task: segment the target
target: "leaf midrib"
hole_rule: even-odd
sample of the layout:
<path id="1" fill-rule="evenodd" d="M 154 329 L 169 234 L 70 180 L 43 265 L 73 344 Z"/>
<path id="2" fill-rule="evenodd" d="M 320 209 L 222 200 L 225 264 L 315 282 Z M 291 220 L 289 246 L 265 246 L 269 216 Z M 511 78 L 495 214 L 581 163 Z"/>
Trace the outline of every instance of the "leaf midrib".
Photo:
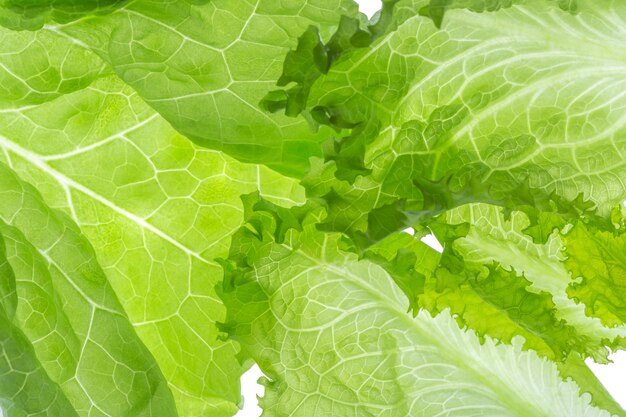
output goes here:
<path id="1" fill-rule="evenodd" d="M 321 268 L 331 271 L 338 276 L 343 276 L 348 278 L 355 285 L 364 289 L 372 294 L 372 298 L 380 300 L 381 304 L 388 309 L 406 323 L 408 328 L 412 328 L 424 338 L 428 340 L 428 344 L 440 347 L 439 352 L 449 352 L 449 346 L 434 338 L 418 325 L 415 319 L 411 319 L 406 313 L 398 308 L 383 294 L 372 287 L 361 278 L 353 274 L 350 270 L 339 268 L 334 265 L 321 261 L 299 249 L 295 249 L 285 244 L 280 246 L 282 246 L 291 251 L 297 250 L 301 255 Z M 552 417 L 545 414 L 543 409 L 528 410 L 528 406 L 534 408 L 534 404 L 507 401 L 510 398 L 520 398 L 500 390 L 503 388 L 508 388 L 507 384 L 502 384 L 487 377 L 470 366 L 467 361 L 462 360 L 457 351 L 443 355 L 452 363 L 456 363 L 460 369 L 471 369 L 471 374 L 482 381 L 483 385 L 491 387 L 492 391 L 496 394 L 500 403 L 510 405 L 513 410 L 523 411 L 525 413 L 531 411 L 533 417 Z M 464 333 L 470 330 L 459 329 Z M 498 374 L 491 374 L 497 378 Z M 520 410 L 520 406 L 525 408 Z M 538 360 L 544 360 L 539 357 Z"/>
<path id="2" fill-rule="evenodd" d="M 72 188 L 99 202 L 118 214 L 138 225 L 142 228 L 153 233 L 184 252 L 188 255 L 206 264 L 215 264 L 196 252 L 186 246 L 171 236 L 139 216 L 121 207 L 114 202 L 62 173 L 45 162 L 42 156 L 24 148 L 0 134 L 0 147 L 12 152 L 24 159 L 56 180 L 64 188 Z"/>

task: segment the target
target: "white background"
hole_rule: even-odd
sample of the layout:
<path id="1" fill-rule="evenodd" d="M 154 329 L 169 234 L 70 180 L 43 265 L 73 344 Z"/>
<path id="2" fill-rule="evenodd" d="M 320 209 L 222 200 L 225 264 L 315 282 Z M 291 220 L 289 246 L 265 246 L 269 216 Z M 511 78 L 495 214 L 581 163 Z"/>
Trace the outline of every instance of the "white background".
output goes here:
<path id="1" fill-rule="evenodd" d="M 589 361 L 587 362 L 590 367 L 607 389 L 622 406 L 626 409 L 626 351 L 620 351 L 611 356 L 614 363 L 607 365 L 599 365 Z M 242 394 L 244 398 L 244 407 L 235 417 L 257 417 L 261 415 L 261 410 L 258 406 L 256 396 L 263 396 L 263 387 L 255 383 L 263 374 L 256 365 L 243 375 L 241 380 L 242 384 Z M 380 0 L 356 0 L 359 5 L 361 11 L 370 16 L 376 12 L 381 6 Z"/>

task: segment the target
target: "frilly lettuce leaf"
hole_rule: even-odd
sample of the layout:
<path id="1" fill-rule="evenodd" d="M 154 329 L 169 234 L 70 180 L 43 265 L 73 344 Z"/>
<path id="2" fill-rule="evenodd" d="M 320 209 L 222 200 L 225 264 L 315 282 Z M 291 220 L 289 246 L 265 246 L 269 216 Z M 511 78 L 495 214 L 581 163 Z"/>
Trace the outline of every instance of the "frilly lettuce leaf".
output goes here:
<path id="1" fill-rule="evenodd" d="M 600 319 L 586 316 L 585 307 L 569 297 L 570 287 L 578 276 L 570 274 L 567 256 L 568 234 L 553 233 L 545 244 L 534 243 L 532 238 L 524 232 L 530 222 L 525 214 L 520 212 L 513 213 L 509 219 L 505 218 L 501 208 L 482 204 L 464 206 L 446 214 L 444 222 L 448 224 L 465 224 L 469 226 L 467 233 L 449 242 L 450 247 L 463 259 L 465 269 L 476 269 L 494 263 L 523 277 L 531 283 L 528 290 L 549 294 L 554 305 L 556 317 L 575 329 L 584 343 L 573 349 L 584 355 L 586 348 L 591 349 L 587 352 L 598 361 L 606 361 L 606 353 L 602 353 L 605 345 L 614 348 L 624 347 L 624 337 L 626 337 L 626 326 L 606 327 Z"/>
<path id="2" fill-rule="evenodd" d="M 579 281 L 580 276 L 573 272 L 572 263 L 584 263 L 590 253 L 602 253 L 603 249 L 595 245 L 593 239 L 575 240 L 574 236 L 590 229 L 602 234 L 610 235 L 612 243 L 620 237 L 618 233 L 598 232 L 601 225 L 581 222 L 563 233 L 553 233 L 545 244 L 536 244 L 526 232 L 530 221 L 524 213 L 515 212 L 507 220 L 499 207 L 478 204 L 461 207 L 450 212 L 438 222 L 466 227 L 464 235 L 446 239 L 445 228 L 434 231 L 446 244 L 446 249 L 463 258 L 463 270 L 484 269 L 486 265 L 497 263 L 512 275 L 523 275 L 522 281 L 529 283 L 525 300 L 535 297 L 538 293 L 551 296 L 545 302 L 553 308 L 544 311 L 560 322 L 559 331 L 545 332 L 542 339 L 526 338 L 526 348 L 535 341 L 541 343 L 530 347 L 545 355 L 543 344 L 550 346 L 568 346 L 566 360 L 558 364 L 563 376 L 571 376 L 583 387 L 593 393 L 594 403 L 619 414 L 624 412 L 605 391 L 581 360 L 589 356 L 596 362 L 604 363 L 608 362 L 606 346 L 612 349 L 625 349 L 626 327 L 621 321 L 612 327 L 606 326 L 607 318 L 614 317 L 604 309 L 593 309 L 580 303 L 581 299 L 571 299 L 574 285 L 592 299 L 604 299 L 604 294 L 614 295 L 619 293 L 619 287 L 610 282 L 611 276 L 606 274 L 586 275 L 591 281 L 589 288 L 582 286 Z M 483 329 L 485 334 L 493 336 L 510 333 L 508 337 L 520 331 L 505 325 L 496 326 L 496 320 L 486 320 L 476 313 L 481 311 L 470 304 L 457 301 L 458 316 L 469 328 Z M 445 306 L 450 290 L 443 290 L 432 295 L 426 292 L 426 296 Z M 511 288 L 495 301 L 500 305 L 515 294 Z M 583 242 L 587 245 L 587 252 L 576 253 L 575 246 Z M 534 321 L 527 327 L 537 335 L 536 329 L 543 321 Z M 462 296 L 471 299 L 471 292 L 456 291 L 458 301 Z M 613 253 L 615 261 L 623 258 L 623 253 Z M 613 218 L 617 224 L 622 217 L 616 213 Z M 538 314 L 541 309 L 533 309 L 531 314 Z"/>
<path id="3" fill-rule="evenodd" d="M 540 229 L 547 213 L 555 213 L 567 223 L 590 211 L 607 218 L 612 207 L 626 199 L 625 183 L 624 98 L 615 86 L 623 82 L 623 61 L 619 47 L 607 46 L 607 39 L 616 39 L 613 22 L 626 12 L 622 4 L 608 1 L 579 1 L 575 14 L 563 10 L 556 1 L 528 0 L 491 12 L 478 13 L 464 8 L 449 8 L 439 30 L 430 18 L 416 14 L 426 2 L 398 2 L 395 23 L 369 47 L 347 51 L 326 73 L 302 88 L 310 92 L 302 114 L 338 131 L 326 144 L 324 161 L 316 162 L 305 181 L 309 195 L 327 200 L 330 212 L 325 224 L 328 229 L 363 235 L 372 243 L 381 232 L 372 227 L 378 210 L 385 210 L 390 221 L 401 228 L 463 204 L 478 202 L 497 204 L 510 210 L 528 210 L 539 241 L 552 231 Z"/>
<path id="4" fill-rule="evenodd" d="M 626 198 L 624 58 L 620 41 L 626 6 L 610 0 L 387 0 L 370 22 L 351 0 L 167 0 L 92 1 L 58 0 L 0 0 L 0 247 L 0 412 L 15 416 L 230 416 L 239 409 L 239 375 L 254 359 L 267 374 L 267 395 L 261 402 L 267 416 L 497 416 L 602 417 L 625 414 L 584 364 L 587 358 L 606 363 L 608 350 L 626 347 L 626 267 L 623 210 L 616 208 Z M 420 239 L 432 231 L 444 246 L 441 254 L 426 246 Z M 415 228 L 415 236 L 400 231 L 409 225 Z"/>
<path id="5" fill-rule="evenodd" d="M 568 355 L 564 362 L 558 362 L 563 376 L 572 376 L 582 386 L 594 393 L 594 403 L 618 413 L 624 412 L 605 391 L 582 362 L 581 358 L 591 357 L 597 362 L 608 362 L 606 346 L 617 350 L 626 347 L 626 327 L 622 322 L 612 327 L 605 326 L 607 316 L 603 314 L 586 315 L 591 309 L 572 299 L 572 286 L 581 285 L 578 281 L 579 276 L 572 273 L 571 263 L 584 261 L 586 254 L 577 254 L 570 243 L 587 242 L 589 252 L 602 252 L 601 248 L 594 245 L 593 240 L 576 240 L 569 235 L 577 229 L 600 228 L 605 226 L 604 222 L 599 225 L 581 222 L 562 233 L 554 232 L 545 244 L 536 244 L 526 231 L 530 222 L 525 213 L 515 212 L 508 219 L 504 216 L 501 208 L 482 204 L 461 207 L 451 211 L 443 218 L 438 220 L 439 227 L 432 227 L 446 247 L 445 252 L 451 253 L 464 272 L 483 269 L 495 263 L 508 272 L 509 276 L 520 275 L 520 281 L 510 281 L 508 290 L 501 293 L 500 297 L 493 299 L 501 312 L 509 299 L 516 299 L 515 285 L 524 286 L 527 292 L 521 299 L 520 307 L 543 293 L 544 303 L 544 320 L 520 320 L 538 339 L 531 337 L 526 339 L 526 346 L 550 357 L 553 353 L 542 348 L 543 344 L 556 348 L 568 346 L 562 353 Z M 462 323 L 492 336 L 505 335 L 505 340 L 520 331 L 508 325 L 496 325 L 497 321 L 485 319 L 479 315 L 481 304 L 463 303 L 463 297 L 472 300 L 472 291 L 451 291 L 445 287 L 446 280 L 434 279 L 434 284 L 445 288 L 432 294 L 425 292 L 425 298 L 445 307 L 449 297 L 456 301 L 456 308 Z M 605 293 L 613 295 L 620 289 L 609 282 L 610 276 L 601 273 L 590 277 L 592 285 L 582 289 L 590 297 L 603 299 Z M 558 327 L 544 332 L 537 332 L 548 317 L 552 318 L 548 323 L 558 323 Z M 463 234 L 452 234 L 446 231 L 452 227 L 465 229 Z M 530 316 L 539 314 L 543 310 L 535 305 L 530 311 Z M 455 262 L 441 262 L 440 269 Z M 502 280 L 496 283 L 504 288 L 506 281 Z M 622 217 L 616 214 L 613 219 L 618 222 Z M 515 315 L 507 314 L 516 324 Z M 613 238 L 619 238 L 619 234 L 610 234 Z M 618 260 L 623 254 L 614 254 Z M 423 304 L 432 311 L 432 305 Z M 583 255 L 582 259 L 574 259 L 579 255 Z M 523 292 L 517 292 L 519 298 Z"/>
<path id="6" fill-rule="evenodd" d="M 575 281 L 571 283 L 568 289 L 568 295 L 576 300 L 585 304 L 587 314 L 594 317 L 599 317 L 605 325 L 613 327 L 619 326 L 623 328 L 626 321 L 626 236 L 624 227 L 610 231 L 600 230 L 589 224 L 577 223 L 563 238 L 565 248 L 564 255 L 567 259 L 563 262 Z"/>
<path id="7" fill-rule="evenodd" d="M 368 260 L 359 260 L 355 254 L 341 250 L 341 235 L 317 231 L 315 225 L 324 215 L 323 210 L 314 209 L 302 220 L 301 231 L 290 227 L 282 243 L 276 241 L 276 219 L 270 210 L 263 209 L 247 216 L 249 224 L 234 235 L 230 259 L 223 262 L 225 273 L 222 296 L 228 308 L 228 319 L 223 329 L 242 343 L 243 355 L 253 357 L 267 376 L 265 397 L 260 400 L 267 416 L 366 415 L 404 416 L 409 415 L 433 415 L 464 416 L 479 414 L 493 416 L 610 416 L 609 412 L 590 406 L 590 394 L 583 394 L 572 380 L 564 381 L 553 363 L 531 351 L 522 350 L 523 339 L 518 336 L 512 339 L 512 345 L 498 343 L 486 336 L 482 343 L 474 331 L 460 328 L 447 310 L 433 318 L 425 310 L 413 317 L 407 313 L 408 299 L 384 269 Z"/>

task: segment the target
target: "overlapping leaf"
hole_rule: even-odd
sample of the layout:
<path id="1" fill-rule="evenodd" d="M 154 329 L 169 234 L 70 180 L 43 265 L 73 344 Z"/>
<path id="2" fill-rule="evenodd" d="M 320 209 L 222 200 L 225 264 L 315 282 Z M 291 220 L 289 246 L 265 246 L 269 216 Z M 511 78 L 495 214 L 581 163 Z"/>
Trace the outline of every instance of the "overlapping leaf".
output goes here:
<path id="1" fill-rule="evenodd" d="M 219 266 L 212 260 L 227 253 L 230 233 L 240 226 L 242 219 L 240 195 L 258 188 L 266 198 L 288 205 L 303 198 L 297 184 L 262 167 L 241 164 L 218 152 L 198 148 L 177 133 L 131 89 L 109 72 L 98 57 L 61 35 L 47 31 L 18 33 L 3 31 L 0 78 L 7 95 L 0 102 L 0 157 L 25 179 L 34 184 L 52 206 L 63 209 L 76 222 L 95 248 L 98 259 L 137 333 L 154 356 L 174 395 L 180 416 L 233 415 L 240 400 L 239 379 L 242 370 L 234 356 L 238 349 L 233 344 L 219 341 L 214 323 L 224 317 L 224 309 L 213 288 L 220 279 Z M 29 56 L 30 66 L 22 65 L 25 56 Z"/>
<path id="2" fill-rule="evenodd" d="M 0 24 L 9 28 L 17 30 L 21 30 L 25 29 L 32 30 L 40 29 L 44 24 L 53 22 L 64 23 L 70 22 L 90 15 L 103 14 L 108 13 L 120 7 L 129 2 L 129 0 L 2 0 L 0 3 Z"/>
<path id="3" fill-rule="evenodd" d="M 617 326 L 624 327 L 626 320 L 626 237 L 623 227 L 611 231 L 599 230 L 592 225 L 577 223 L 563 238 L 565 249 L 565 265 L 576 282 L 572 282 L 568 290 L 569 296 L 585 304 L 587 313 L 592 316 L 600 318 L 605 325 L 613 327 Z"/>
<path id="4" fill-rule="evenodd" d="M 27 338 L 23 333 L 13 322 L 17 305 L 17 297 L 15 276 L 6 256 L 4 241 L 0 236 L 0 284 L 2 288 L 1 294 L 3 301 L 0 307 L 0 372 L 3 382 L 0 386 L 0 408 L 7 410 L 8 415 L 39 415 L 49 417 L 64 415 L 71 417 L 77 417 L 77 415 L 59 386 L 51 380 L 37 358 L 32 346 Z"/>
<path id="5" fill-rule="evenodd" d="M 301 233 L 292 228 L 281 245 L 275 241 L 275 219 L 265 211 L 259 211 L 248 227 L 235 234 L 230 265 L 226 269 L 224 299 L 228 307 L 228 321 L 225 327 L 233 337 L 242 342 L 245 353 L 255 359 L 268 376 L 262 404 L 268 416 L 362 415 L 417 416 L 447 415 L 452 416 L 609 416 L 608 412 L 590 406 L 588 394 L 581 395 L 575 383 L 562 381 L 555 365 L 520 347 L 524 340 L 514 338 L 511 345 L 497 344 L 488 337 L 482 345 L 474 332 L 460 329 L 447 311 L 433 318 L 423 311 L 413 318 L 407 314 L 408 300 L 385 271 L 377 265 L 340 250 L 340 235 L 318 232 L 315 225 L 323 213 L 315 212 L 304 220 Z"/>
<path id="6" fill-rule="evenodd" d="M 136 0 L 110 14 L 89 17 L 72 23 L 49 27 L 94 50 L 111 65 L 119 77 L 135 89 L 140 96 L 185 136 L 203 146 L 221 150 L 242 161 L 262 163 L 288 175 L 301 176 L 307 172 L 309 156 L 321 156 L 320 142 L 329 135 L 329 130 L 314 132 L 307 121 L 289 118 L 279 114 L 269 115 L 257 105 L 265 94 L 272 90 L 280 75 L 282 61 L 289 48 L 296 45 L 298 37 L 312 24 L 323 37 L 328 37 L 336 28 L 343 13 L 358 21 L 357 5 L 351 0 L 294 1 L 247 0 L 188 1 Z"/>
<path id="7" fill-rule="evenodd" d="M 610 328 L 604 325 L 598 318 L 588 317 L 585 313 L 585 306 L 572 300 L 568 294 L 568 289 L 577 276 L 570 273 L 566 259 L 567 237 L 557 233 L 551 235 L 547 243 L 543 244 L 534 243 L 531 237 L 524 233 L 529 223 L 527 216 L 519 212 L 514 213 L 510 219 L 506 219 L 499 208 L 486 205 L 471 205 L 451 211 L 445 220 L 451 224 L 460 224 L 469 223 L 470 227 L 465 235 L 450 243 L 454 249 L 465 262 L 464 268 L 472 270 L 495 262 L 523 277 L 529 281 L 528 290 L 537 293 L 549 294 L 554 305 L 556 317 L 574 328 L 585 343 L 573 348 L 582 354 L 589 348 L 588 353 L 597 360 L 602 360 L 602 346 L 606 345 L 614 347 L 622 346 L 626 330 L 624 326 Z M 605 287 L 608 291 L 610 286 Z"/>
<path id="8" fill-rule="evenodd" d="M 503 416 L 605 416 L 624 413 L 585 366 L 583 359 L 605 360 L 607 347 L 622 348 L 626 339 L 624 218 L 614 207 L 626 197 L 624 68 L 626 60 L 621 47 L 626 7 L 614 1 L 387 0 L 375 21 L 367 23 L 350 0 L 85 1 L 0 0 L 0 25 L 13 29 L 0 31 L 0 229 L 7 251 L 0 247 L 0 406 L 11 415 L 228 416 L 238 410 L 240 371 L 254 358 L 270 378 L 263 404 L 266 415 Z M 429 227 L 445 245 L 441 255 L 420 242 Z M 226 272 L 221 294 L 228 312 L 214 290 L 221 277 L 218 261 Z M 215 323 L 223 321 L 233 340 L 221 340 Z M 303 178 L 309 199 L 304 206 L 303 189 L 285 175 Z M 416 237 L 397 232 L 409 225 L 417 227 Z"/>
<path id="9" fill-rule="evenodd" d="M 469 202 L 487 202 L 515 209 L 530 207 L 541 212 L 555 212 L 572 219 L 595 206 L 599 215 L 607 216 L 612 207 L 625 199 L 624 97 L 618 86 L 624 82 L 624 59 L 617 44 L 626 9 L 616 1 L 578 2 L 576 15 L 563 10 L 556 1 L 528 0 L 494 12 L 477 13 L 461 7 L 448 10 L 440 30 L 428 17 L 416 15 L 426 2 L 399 2 L 396 27 L 368 48 L 354 50 L 335 63 L 328 73 L 312 84 L 305 114 L 342 132 L 327 148 L 324 164 L 317 162 L 307 180 L 309 194 L 327 199 L 331 212 L 326 222 L 329 229 L 363 233 L 375 241 L 377 232 L 369 227 L 376 210 L 385 209 L 398 225 L 408 225 L 437 213 Z"/>
<path id="10" fill-rule="evenodd" d="M 67 216 L 49 208 L 36 190 L 22 181 L 5 165 L 0 162 L 0 193 L 3 203 L 0 207 L 1 231 L 7 246 L 7 257 L 13 272 L 16 304 L 3 306 L 3 330 L 15 337 L 3 336 L 2 350 L 6 351 L 15 367 L 6 366 L 16 371 L 23 366 L 22 381 L 29 384 L 24 391 L 14 384 L 21 373 L 3 375 L 1 386 L 12 392 L 9 409 L 15 408 L 15 415 L 36 415 L 43 402 L 49 402 L 50 409 L 42 409 L 38 412 L 67 411 L 68 401 L 74 411 L 68 414 L 110 416 L 176 416 L 175 405 L 166 381 L 152 356 L 140 340 L 124 312 L 96 259 L 94 251 Z M 36 378 L 47 386 L 37 386 L 28 378 Z"/>

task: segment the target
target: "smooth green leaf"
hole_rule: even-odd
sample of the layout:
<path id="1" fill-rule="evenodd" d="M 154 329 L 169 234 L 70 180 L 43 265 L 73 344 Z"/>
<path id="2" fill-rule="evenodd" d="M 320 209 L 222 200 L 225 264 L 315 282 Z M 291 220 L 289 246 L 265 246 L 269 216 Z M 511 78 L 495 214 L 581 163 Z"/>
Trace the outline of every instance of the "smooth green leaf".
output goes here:
<path id="1" fill-rule="evenodd" d="M 122 6 L 130 0 L 2 0 L 0 3 L 0 25 L 17 30 L 33 30 L 40 29 L 44 24 L 54 22 L 64 23 L 72 21 L 94 14 L 101 14 L 108 13 L 117 8 Z"/>
<path id="2" fill-rule="evenodd" d="M 305 119 L 295 120 L 284 115 L 267 113 L 259 107 L 259 102 L 274 86 L 280 75 L 282 59 L 289 49 L 296 46 L 298 37 L 311 25 L 325 38 L 337 27 L 342 13 L 359 19 L 356 4 L 350 0 L 309 0 L 305 1 L 243 0 L 191 1 L 136 0 L 110 14 L 83 19 L 74 23 L 49 28 L 65 34 L 94 50 L 113 67 L 118 76 L 136 90 L 142 98 L 183 134 L 200 145 L 225 152 L 241 161 L 261 163 L 289 175 L 302 177 L 307 171 L 309 157 L 321 155 L 320 143 L 329 135 L 329 128 L 316 133 Z"/>
<path id="3" fill-rule="evenodd" d="M 35 189 L 21 180 L 5 165 L 0 162 L 0 195 L 3 203 L 0 207 L 1 230 L 7 246 L 7 256 L 15 276 L 17 303 L 14 315 L 5 314 L 5 321 L 11 320 L 14 327 L 8 329 L 16 338 L 4 339 L 3 349 L 12 349 L 11 355 L 21 355 L 14 350 L 19 346 L 26 363 L 19 365 L 31 367 L 34 375 L 46 382 L 42 375 L 42 367 L 54 383 L 40 388 L 40 400 L 58 394 L 57 383 L 77 415 L 114 416 L 177 416 L 174 402 L 166 382 L 153 357 L 142 343 L 128 319 L 97 261 L 92 247 L 66 215 L 49 208 Z M 37 415 L 37 410 L 27 409 L 38 406 L 26 400 L 30 394 L 36 396 L 37 389 L 23 392 L 13 384 L 16 380 L 2 380 L 1 385 L 17 391 L 18 402 L 26 401 L 27 411 Z M 57 408 L 64 405 L 62 397 L 50 405 Z M 28 347 L 26 337 L 32 346 Z"/>
<path id="4" fill-rule="evenodd" d="M 9 416 L 29 416 L 34 415 L 50 417 L 61 415 L 72 417 L 77 417 L 76 413 L 58 385 L 51 380 L 41 365 L 28 339 L 13 322 L 17 305 L 17 299 L 15 275 L 6 257 L 4 241 L 0 234 L 0 283 L 2 287 L 0 291 L 3 301 L 0 306 L 0 410 L 4 409 Z"/>

